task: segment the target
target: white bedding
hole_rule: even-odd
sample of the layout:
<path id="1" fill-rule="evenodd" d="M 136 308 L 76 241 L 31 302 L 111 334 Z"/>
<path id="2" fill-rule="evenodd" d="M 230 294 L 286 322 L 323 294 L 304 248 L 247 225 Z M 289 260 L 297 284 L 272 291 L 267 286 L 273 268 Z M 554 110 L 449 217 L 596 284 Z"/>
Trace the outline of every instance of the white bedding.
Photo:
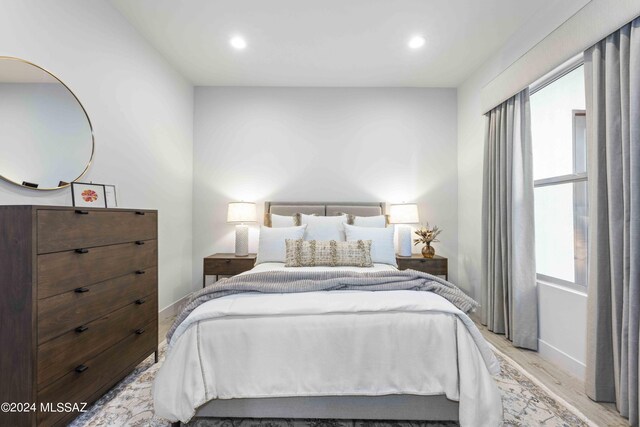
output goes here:
<path id="1" fill-rule="evenodd" d="M 370 395 L 406 394 L 425 395 L 444 394 L 450 399 L 459 401 L 461 426 L 495 426 L 501 423 L 502 410 L 500 394 L 471 334 L 458 316 L 459 310 L 442 297 L 430 292 L 400 291 L 365 292 L 357 291 L 319 292 L 278 294 L 237 294 L 206 302 L 193 311 L 174 334 L 166 359 L 157 376 L 154 386 L 154 402 L 157 415 L 172 420 L 189 421 L 198 407 L 212 399 L 340 395 Z M 280 263 L 259 264 L 247 274 L 286 268 Z M 373 271 L 371 268 L 343 267 L 347 270 Z M 375 265 L 376 270 L 395 269 L 387 265 Z M 335 267 L 308 267 L 298 269 L 335 269 Z"/>
<path id="2" fill-rule="evenodd" d="M 386 264 L 374 263 L 373 267 L 333 267 L 329 266 L 323 267 L 285 267 L 285 263 L 273 262 L 266 263 L 262 263 L 257 265 L 251 270 L 241 273 L 241 275 L 248 274 L 270 271 L 280 270 L 283 271 L 291 270 L 300 271 L 333 271 L 338 270 L 345 271 L 366 272 L 389 271 L 397 270 L 396 267 Z"/>

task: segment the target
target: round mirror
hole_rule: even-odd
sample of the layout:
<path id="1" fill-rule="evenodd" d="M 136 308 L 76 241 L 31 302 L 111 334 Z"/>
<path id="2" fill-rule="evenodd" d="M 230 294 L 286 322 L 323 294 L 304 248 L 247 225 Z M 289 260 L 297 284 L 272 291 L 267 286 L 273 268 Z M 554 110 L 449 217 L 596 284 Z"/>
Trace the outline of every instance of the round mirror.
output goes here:
<path id="1" fill-rule="evenodd" d="M 0 57 L 0 154 L 0 176 L 10 182 L 24 187 L 42 190 L 52 190 L 65 187 L 77 180 L 85 173 L 91 162 L 94 149 L 93 131 L 88 115 L 77 98 L 65 84 L 53 75 L 40 67 L 20 59 L 8 57 Z"/>

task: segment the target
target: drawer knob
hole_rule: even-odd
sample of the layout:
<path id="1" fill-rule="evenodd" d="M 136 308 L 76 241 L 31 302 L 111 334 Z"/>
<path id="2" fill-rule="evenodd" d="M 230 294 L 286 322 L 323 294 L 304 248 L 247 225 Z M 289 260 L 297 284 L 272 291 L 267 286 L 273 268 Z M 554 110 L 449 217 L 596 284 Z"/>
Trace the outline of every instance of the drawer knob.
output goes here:
<path id="1" fill-rule="evenodd" d="M 75 369 L 76 372 L 81 373 L 87 370 L 88 368 L 88 366 L 82 364 L 78 366 Z"/>
<path id="2" fill-rule="evenodd" d="M 136 241 L 135 244 L 138 245 L 143 245 L 146 243 L 143 241 Z"/>
<path id="3" fill-rule="evenodd" d="M 76 332 L 81 333 L 89 329 L 88 326 L 84 325 L 82 325 L 76 328 L 75 329 Z"/>
<path id="4" fill-rule="evenodd" d="M 145 329 L 143 328 L 139 328 L 141 329 L 138 329 L 134 332 L 138 335 L 142 335 L 145 331 Z"/>
<path id="5" fill-rule="evenodd" d="M 226 259 L 225 262 L 226 263 L 228 264 L 232 261 L 230 259 Z"/>
<path id="6" fill-rule="evenodd" d="M 143 298 L 139 299 L 134 302 L 138 305 L 141 305 L 145 303 L 147 301 Z"/>
<path id="7" fill-rule="evenodd" d="M 135 211 L 136 215 L 145 215 L 145 212 L 141 211 L 136 211 L 136 213 Z"/>
<path id="8" fill-rule="evenodd" d="M 80 287 L 73 290 L 77 293 L 83 293 L 88 292 L 91 290 L 85 287 Z"/>
<path id="9" fill-rule="evenodd" d="M 77 214 L 84 215 L 88 215 L 89 213 L 89 211 L 83 210 L 75 210 L 76 215 Z"/>
<path id="10" fill-rule="evenodd" d="M 79 249 L 75 249 L 75 253 L 81 254 L 85 254 L 89 252 L 89 250 L 88 249 L 80 248 Z"/>
<path id="11" fill-rule="evenodd" d="M 146 271 L 144 270 L 137 270 L 135 273 L 135 274 L 140 275 L 142 275 L 146 273 Z"/>

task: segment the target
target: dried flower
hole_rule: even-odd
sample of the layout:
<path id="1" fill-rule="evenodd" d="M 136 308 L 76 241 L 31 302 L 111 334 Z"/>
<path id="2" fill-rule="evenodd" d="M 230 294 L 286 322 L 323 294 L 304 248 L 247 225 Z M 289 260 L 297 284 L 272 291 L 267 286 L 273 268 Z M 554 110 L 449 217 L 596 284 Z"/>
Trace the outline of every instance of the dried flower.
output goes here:
<path id="1" fill-rule="evenodd" d="M 436 238 L 442 231 L 436 226 L 429 228 L 429 223 L 427 223 L 426 226 L 422 226 L 414 233 L 420 237 L 414 240 L 414 245 L 423 244 L 429 244 L 432 242 L 440 242 Z"/>

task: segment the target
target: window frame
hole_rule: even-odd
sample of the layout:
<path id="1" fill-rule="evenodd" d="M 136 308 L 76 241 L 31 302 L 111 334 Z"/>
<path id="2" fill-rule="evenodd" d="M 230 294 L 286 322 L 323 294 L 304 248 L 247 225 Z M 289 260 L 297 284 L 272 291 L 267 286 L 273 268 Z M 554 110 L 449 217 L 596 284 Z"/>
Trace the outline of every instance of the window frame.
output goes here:
<path id="1" fill-rule="evenodd" d="M 530 85 L 530 96 L 550 85 L 560 79 L 584 65 L 584 58 L 581 53 L 537 81 Z M 585 164 L 585 172 L 562 175 L 539 179 L 534 181 L 534 190 L 536 188 L 566 184 L 573 184 L 588 181 L 588 164 Z M 586 292 L 588 284 L 586 279 L 584 284 L 569 281 L 540 273 L 536 272 L 536 278 L 537 282 L 550 284 L 566 288 L 583 293 Z M 586 110 L 572 110 L 573 143 L 575 148 L 575 117 L 579 115 L 586 115 Z M 574 212 L 574 248 L 577 248 L 578 237 L 576 231 L 577 225 L 575 219 L 575 210 Z M 574 171 L 576 168 L 575 160 L 576 158 L 574 150 Z M 587 233 L 587 245 L 589 237 Z M 588 264 L 587 266 L 587 275 L 588 273 Z"/>

